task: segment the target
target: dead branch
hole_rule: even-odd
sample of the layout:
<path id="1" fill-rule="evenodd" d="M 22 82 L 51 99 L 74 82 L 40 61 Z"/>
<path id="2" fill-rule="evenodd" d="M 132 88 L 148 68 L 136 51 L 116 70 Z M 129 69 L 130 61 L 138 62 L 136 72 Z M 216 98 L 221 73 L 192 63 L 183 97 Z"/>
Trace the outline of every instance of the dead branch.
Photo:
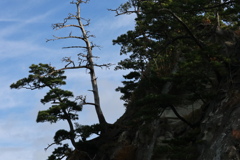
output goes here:
<path id="1" fill-rule="evenodd" d="M 79 53 L 78 55 L 79 57 L 83 57 L 86 58 L 87 56 L 87 55 L 83 53 Z"/>
<path id="2" fill-rule="evenodd" d="M 113 11 L 117 14 L 115 16 L 125 15 L 125 14 L 129 15 L 133 13 L 139 14 L 139 11 L 133 11 L 135 10 L 131 11 L 119 12 L 119 9 L 108 9 L 108 11 Z"/>
<path id="3" fill-rule="evenodd" d="M 43 149 L 46 151 L 48 151 L 46 150 L 52 146 L 53 145 L 57 143 L 53 143 L 49 145 L 48 143 L 48 146 L 45 148 Z"/>
<path id="4" fill-rule="evenodd" d="M 86 102 L 81 105 L 91 105 L 96 106 L 96 104 L 94 104 L 96 103 Z"/>
<path id="5" fill-rule="evenodd" d="M 58 37 L 53 35 L 54 38 L 55 36 L 55 39 L 47 39 L 47 41 L 45 42 L 52 41 L 63 39 L 73 38 L 85 40 L 84 39 L 83 37 L 75 36 L 71 36 L 71 32 L 70 35 L 66 37 Z"/>
<path id="6" fill-rule="evenodd" d="M 80 48 L 87 49 L 87 47 L 81 46 L 69 46 L 67 47 L 62 47 L 62 49 L 77 48 Z"/>
<path id="7" fill-rule="evenodd" d="M 63 63 L 64 62 L 68 62 L 68 64 L 64 67 L 67 68 L 67 66 L 70 66 L 68 65 L 73 64 L 73 67 L 75 67 L 75 65 L 74 61 L 71 60 L 71 57 L 66 57 L 62 58 Z"/>
<path id="8" fill-rule="evenodd" d="M 80 48 L 87 49 L 90 47 L 86 46 L 87 47 L 84 46 L 70 46 L 66 47 L 62 47 L 62 49 L 76 48 Z M 91 45 L 90 48 L 92 49 L 95 47 L 99 47 L 96 45 Z"/>
<path id="9" fill-rule="evenodd" d="M 91 102 L 86 102 L 86 96 L 79 95 L 81 96 L 77 96 L 75 99 L 75 101 L 80 100 L 79 104 L 80 106 L 87 105 L 91 105 L 96 106 L 96 104 Z"/>
<path id="10" fill-rule="evenodd" d="M 115 64 L 108 63 L 107 64 L 103 64 L 99 65 L 98 64 L 94 64 L 94 66 L 102 68 L 105 67 L 108 69 L 110 69 L 110 65 L 111 66 Z"/>
<path id="11" fill-rule="evenodd" d="M 76 2 L 74 2 L 74 0 L 73 1 L 69 3 L 74 4 L 78 4 L 83 3 L 87 3 L 91 0 L 84 0 L 86 1 L 82 0 L 76 0 Z"/>
<path id="12" fill-rule="evenodd" d="M 77 69 L 82 68 L 91 69 L 89 66 L 85 65 L 84 66 L 80 66 L 70 67 L 66 67 L 56 70 L 55 70 L 47 75 L 52 75 L 53 73 L 58 72 L 64 70 L 73 69 Z M 42 76 L 40 77 L 45 77 L 46 75 Z"/>
<path id="13" fill-rule="evenodd" d="M 53 29 L 58 30 L 63 28 L 72 27 L 80 28 L 80 26 L 72 24 L 66 25 L 65 24 L 61 25 L 57 24 L 59 25 L 55 24 L 53 25 Z"/>

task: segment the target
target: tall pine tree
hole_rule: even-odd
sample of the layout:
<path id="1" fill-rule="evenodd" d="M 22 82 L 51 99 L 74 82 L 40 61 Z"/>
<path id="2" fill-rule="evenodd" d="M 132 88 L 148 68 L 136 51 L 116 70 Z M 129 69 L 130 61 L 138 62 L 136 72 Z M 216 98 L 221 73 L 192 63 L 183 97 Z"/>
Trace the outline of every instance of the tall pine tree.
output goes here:
<path id="1" fill-rule="evenodd" d="M 125 54 L 130 55 L 125 59 L 120 61 L 116 69 L 130 70 L 129 74 L 124 76 L 123 87 L 118 87 L 117 90 L 123 93 L 122 99 L 126 101 L 128 108 L 144 105 L 144 101 L 157 116 L 164 108 L 170 107 L 172 108 L 186 98 L 192 102 L 200 100 L 205 104 L 217 92 L 217 88 L 223 79 L 231 78 L 232 65 L 235 60 L 234 55 L 228 54 L 229 45 L 236 43 L 236 34 L 239 30 L 240 8 L 240 2 L 233 0 L 211 0 L 181 0 L 177 1 L 167 0 L 130 0 L 114 10 L 118 16 L 125 14 L 136 14 L 136 22 L 135 29 L 127 32 L 112 42 L 121 46 L 120 54 Z M 141 103 L 136 103 L 139 99 Z"/>

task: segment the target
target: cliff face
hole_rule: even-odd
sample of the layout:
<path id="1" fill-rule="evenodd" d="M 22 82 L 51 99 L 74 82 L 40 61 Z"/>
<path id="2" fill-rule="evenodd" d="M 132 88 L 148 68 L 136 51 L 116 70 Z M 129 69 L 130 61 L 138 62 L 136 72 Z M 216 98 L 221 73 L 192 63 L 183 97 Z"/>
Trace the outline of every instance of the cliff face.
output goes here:
<path id="1" fill-rule="evenodd" d="M 240 52 L 239 38 L 235 41 L 225 41 L 225 45 L 230 49 L 228 53 L 234 56 L 237 63 L 231 65 L 229 72 L 230 78 L 222 81 L 222 83 L 219 87 L 217 96 L 210 102 L 208 107 L 204 118 L 202 121 L 200 126 L 203 137 L 202 139 L 204 143 L 201 145 L 199 145 L 199 160 L 206 160 L 211 159 L 215 160 L 226 159 L 240 159 L 239 155 L 240 147 L 239 149 L 240 127 L 240 118 L 239 120 L 240 112 L 240 79 L 239 56 Z"/>
<path id="2" fill-rule="evenodd" d="M 128 126 L 120 132 L 111 143 L 106 143 L 103 145 L 104 159 L 121 160 L 187 160 L 195 160 L 197 159 L 202 160 L 239 159 L 240 141 L 240 93 L 236 84 L 231 86 L 231 89 L 227 91 L 223 91 L 214 99 L 203 107 L 207 107 L 204 114 L 204 117 L 201 121 L 199 126 L 192 128 L 181 121 L 172 117 L 163 117 L 134 126 Z M 200 110 L 198 109 L 185 116 L 188 120 L 193 119 L 198 119 Z M 120 127 L 125 123 L 129 124 L 130 120 L 126 114 L 126 119 L 117 122 Z M 228 85 L 224 85 L 224 88 Z"/>
<path id="3" fill-rule="evenodd" d="M 240 126 L 240 118 L 239 120 L 240 112 L 240 102 L 239 85 L 234 85 L 230 92 L 221 93 L 223 94 L 217 99 L 209 105 L 208 113 L 205 117 L 204 121 L 202 121 L 201 128 L 202 133 L 204 133 L 204 137 L 202 139 L 205 143 L 201 146 L 199 160 L 206 160 L 211 159 L 215 160 L 220 159 L 239 159 L 239 150 Z"/>
<path id="4" fill-rule="evenodd" d="M 236 63 L 229 65 L 229 77 L 222 77 L 215 94 L 207 103 L 200 100 L 190 104 L 180 104 L 175 108 L 177 112 L 185 121 L 181 120 L 172 109 L 163 109 L 161 114 L 156 115 L 154 110 L 150 111 L 140 104 L 136 107 L 131 107 L 127 108 L 126 112 L 112 127 L 105 136 L 105 138 L 101 137 L 99 138 L 103 140 L 99 145 L 98 159 L 107 160 L 175 160 L 194 160 L 198 159 L 201 160 L 240 159 L 239 150 L 240 152 L 240 76 L 240 67 L 239 69 L 240 49 L 239 40 L 237 39 L 226 38 L 222 44 L 226 46 L 224 52 L 229 54 L 229 56 L 234 56 Z M 170 92 L 175 88 L 167 83 L 163 88 L 165 93 Z M 142 111 L 142 115 L 138 113 Z M 185 123 L 188 122 L 193 125 Z"/>
<path id="5" fill-rule="evenodd" d="M 127 108 L 125 113 L 116 123 L 109 126 L 106 132 L 99 137 L 93 140 L 83 144 L 79 147 L 91 155 L 84 159 L 89 159 L 108 160 L 197 160 L 222 160 L 220 159 L 228 160 L 233 159 L 240 160 L 240 70 L 239 66 L 240 54 L 240 44 L 239 38 L 234 35 L 230 32 L 225 33 L 221 30 L 217 30 L 219 36 L 229 35 L 218 41 L 223 47 L 222 54 L 227 55 L 233 59 L 232 63 L 227 65 L 227 73 L 221 74 L 223 75 L 214 89 L 214 95 L 206 101 L 199 99 L 191 102 L 184 99 L 186 94 L 184 91 L 176 91 L 176 84 L 170 82 L 160 85 L 162 89 L 156 93 L 162 96 L 152 97 L 151 101 L 147 98 L 147 103 L 142 100 L 143 95 L 149 98 L 152 91 L 146 88 L 146 83 L 140 83 L 138 88 Z M 182 99 L 180 101 L 169 95 L 169 93 L 179 94 Z M 155 105 L 169 106 L 171 107 L 164 107 L 156 108 Z"/>

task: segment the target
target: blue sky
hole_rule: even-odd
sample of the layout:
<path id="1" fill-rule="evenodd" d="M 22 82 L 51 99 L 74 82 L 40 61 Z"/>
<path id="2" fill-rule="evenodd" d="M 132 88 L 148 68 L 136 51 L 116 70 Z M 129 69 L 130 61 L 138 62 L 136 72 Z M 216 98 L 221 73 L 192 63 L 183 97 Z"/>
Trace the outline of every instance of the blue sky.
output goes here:
<path id="1" fill-rule="evenodd" d="M 65 56 L 70 56 L 74 58 L 79 51 L 75 49 L 60 49 L 69 44 L 76 43 L 76 41 L 65 41 L 63 40 L 46 43 L 46 39 L 51 39 L 53 35 L 61 36 L 62 35 L 68 35 L 71 30 L 53 31 L 50 24 L 61 22 L 70 12 L 75 13 L 74 5 L 69 4 L 70 0 L 0 0 L 0 63 L 0 86 L 1 90 L 0 95 L 0 159 L 15 160 L 45 160 L 51 153 L 51 149 L 46 152 L 43 150 L 47 145 L 52 143 L 52 138 L 56 130 L 69 127 L 63 122 L 57 124 L 39 123 L 35 122 L 38 111 L 46 109 L 48 105 L 43 106 L 40 101 L 46 92 L 46 89 L 33 91 L 27 90 L 11 90 L 9 86 L 12 83 L 28 75 L 29 66 L 32 64 L 43 63 L 50 63 L 58 68 L 64 66 L 60 59 Z M 102 47 L 99 49 L 95 49 L 93 53 L 101 58 L 96 61 L 99 63 L 116 63 L 124 57 L 119 57 L 119 46 L 112 46 L 112 39 L 134 27 L 134 16 L 125 16 L 115 17 L 113 12 L 107 11 L 108 8 L 114 9 L 126 0 L 91 0 L 90 3 L 82 5 L 82 17 L 91 19 L 91 25 L 85 28 L 97 37 L 91 41 Z M 114 91 L 117 86 L 121 85 L 122 76 L 125 71 L 113 71 L 113 66 L 110 70 L 104 69 L 96 69 L 98 79 L 102 108 L 108 122 L 112 123 L 123 114 L 125 109 L 122 104 L 123 102 L 119 100 L 120 94 Z M 84 70 L 79 70 L 75 71 L 67 71 L 68 80 L 66 88 L 73 91 L 77 95 L 87 95 L 87 100 L 91 102 L 91 94 L 86 90 L 90 89 L 89 76 Z M 87 124 L 98 123 L 94 108 L 90 106 L 86 106 L 80 116 L 80 124 Z"/>

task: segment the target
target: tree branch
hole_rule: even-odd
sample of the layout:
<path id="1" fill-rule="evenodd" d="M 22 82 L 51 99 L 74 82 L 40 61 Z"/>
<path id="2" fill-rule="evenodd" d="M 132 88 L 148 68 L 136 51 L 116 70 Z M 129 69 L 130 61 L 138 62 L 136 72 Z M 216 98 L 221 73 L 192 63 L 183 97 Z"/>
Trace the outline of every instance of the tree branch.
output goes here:
<path id="1" fill-rule="evenodd" d="M 53 29 L 57 30 L 68 27 L 73 27 L 80 28 L 80 26 L 72 24 L 67 25 L 63 24 L 62 25 L 56 24 L 54 24 L 53 27 Z"/>
<path id="2" fill-rule="evenodd" d="M 182 19 L 175 14 L 175 13 L 168 9 L 164 8 L 163 8 L 158 11 L 166 11 L 170 13 L 176 20 L 177 18 L 177 21 L 181 23 L 184 28 L 185 28 L 188 33 L 199 47 L 202 48 L 203 48 L 203 44 L 198 40 L 189 28 L 182 20 Z"/>
<path id="3" fill-rule="evenodd" d="M 62 49 L 76 48 L 81 48 L 88 49 L 88 46 L 84 47 L 86 46 L 69 46 L 67 47 L 62 47 Z M 91 45 L 90 48 L 93 49 L 95 47 L 100 47 L 96 45 Z M 84 39 L 84 41 L 85 41 L 85 40 Z"/>
<path id="4" fill-rule="evenodd" d="M 232 1 L 221 3 L 217 5 L 206 7 L 202 8 L 205 9 L 211 9 L 221 7 L 231 3 L 235 3 L 238 2 L 234 0 Z M 201 8 L 201 10 L 202 10 L 202 9 Z"/>
<path id="5" fill-rule="evenodd" d="M 175 108 L 174 105 L 170 105 L 170 107 L 176 116 L 182 121 L 192 128 L 194 128 L 194 125 L 189 122 L 180 115 Z"/>
<path id="6" fill-rule="evenodd" d="M 66 37 L 58 37 L 53 35 L 54 38 L 55 36 L 55 39 L 47 39 L 46 42 L 51 41 L 62 39 L 66 39 L 71 38 L 81 39 L 84 40 L 84 38 L 83 37 L 75 36 L 71 36 L 71 32 L 70 35 Z"/>
<path id="7" fill-rule="evenodd" d="M 108 9 L 108 11 L 113 11 L 117 14 L 115 15 L 118 16 L 126 14 L 130 14 L 134 13 L 139 14 L 139 11 L 131 11 L 119 12 L 118 9 Z"/>
<path id="8" fill-rule="evenodd" d="M 45 148 L 43 149 L 46 151 L 48 151 L 46 150 L 52 146 L 53 145 L 57 143 L 53 143 L 49 145 L 48 143 L 48 146 Z"/>
<path id="9" fill-rule="evenodd" d="M 52 72 L 47 75 L 50 75 L 56 72 L 63 70 L 72 69 L 76 69 L 83 68 L 90 69 L 90 67 L 86 65 L 84 66 L 80 66 L 70 67 L 66 67 L 56 70 L 55 70 Z M 46 75 L 42 76 L 40 77 L 45 77 Z"/>
<path id="10" fill-rule="evenodd" d="M 86 1 L 82 0 L 78 0 L 75 2 L 73 1 L 69 3 L 73 4 L 77 4 L 77 5 L 81 3 L 87 3 L 91 0 L 84 0 Z"/>
<path id="11" fill-rule="evenodd" d="M 111 66 L 115 64 L 107 63 L 109 64 L 96 65 L 98 64 L 93 64 L 94 66 L 102 68 L 103 67 L 105 67 L 109 69 L 110 67 Z"/>
<path id="12" fill-rule="evenodd" d="M 96 103 L 86 102 L 81 105 L 91 105 L 96 106 L 96 104 L 94 104 Z"/>
<path id="13" fill-rule="evenodd" d="M 66 115 L 66 119 L 69 125 L 70 131 L 71 136 L 70 134 L 70 140 L 73 146 L 76 148 L 76 145 L 74 132 L 75 132 L 72 121 L 69 115 L 65 109 L 62 109 L 62 110 L 64 114 L 65 117 Z M 58 100 L 61 101 L 61 99 Z"/>
<path id="14" fill-rule="evenodd" d="M 87 49 L 87 47 L 81 46 L 69 46 L 67 47 L 62 47 L 62 49 L 77 48 L 80 48 Z"/>

